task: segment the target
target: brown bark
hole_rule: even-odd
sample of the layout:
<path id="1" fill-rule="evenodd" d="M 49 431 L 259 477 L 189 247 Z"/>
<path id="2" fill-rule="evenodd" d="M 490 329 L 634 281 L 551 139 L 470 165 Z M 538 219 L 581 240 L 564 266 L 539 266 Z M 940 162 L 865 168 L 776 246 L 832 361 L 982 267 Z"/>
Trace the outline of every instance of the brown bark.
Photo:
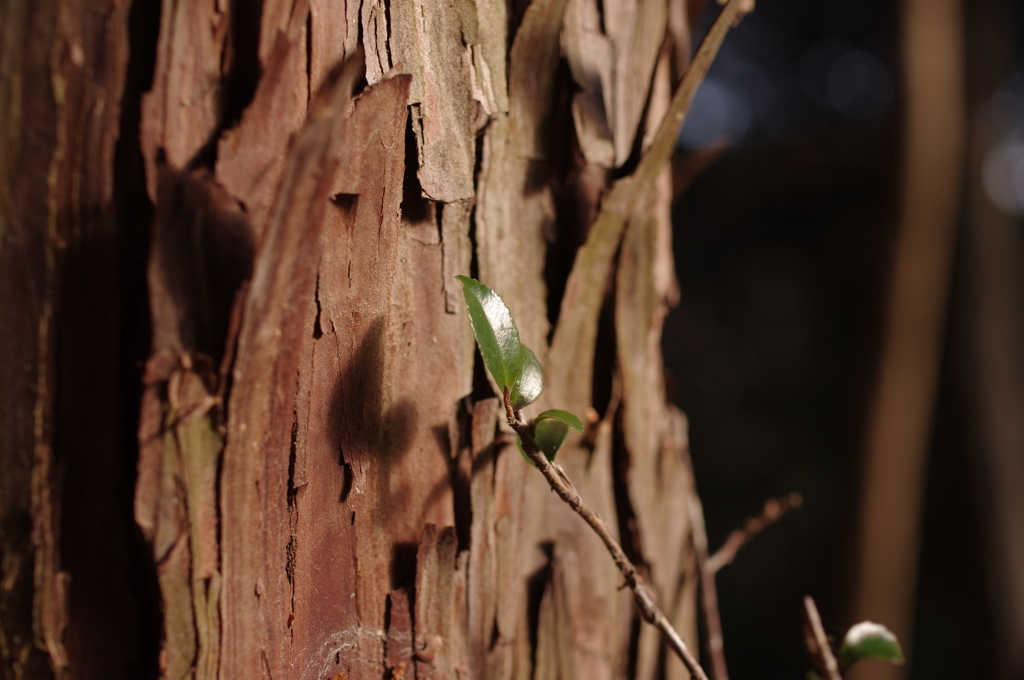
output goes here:
<path id="1" fill-rule="evenodd" d="M 117 2 L 61 0 L 28 3 L 15 0 L 0 7 L 0 313 L 0 645 L 0 677 L 70 677 L 102 677 L 110 659 L 126 673 L 138 673 L 143 617 L 128 587 L 132 581 L 131 528 L 123 509 L 131 487 L 130 465 L 122 458 L 123 428 L 134 419 L 121 402 L 119 250 L 113 183 L 128 47 L 126 5 Z"/>
<path id="2" fill-rule="evenodd" d="M 502 295 L 551 378 L 545 403 L 592 414 L 589 431 L 561 452 L 559 462 L 615 534 L 626 527 L 629 556 L 645 570 L 656 600 L 695 649 L 695 564 L 689 538 L 685 416 L 665 405 L 659 345 L 662 320 L 674 294 L 668 213 L 672 195 L 665 142 L 652 134 L 670 106 L 672 69 L 678 70 L 686 31 L 684 3 L 539 0 L 509 15 L 504 2 L 477 0 L 452 4 L 266 0 L 257 25 L 231 3 L 163 0 L 151 84 L 139 104 L 125 81 L 129 26 L 125 7 L 89 0 L 5 4 L 1 129 L 12 131 L 3 151 L 0 296 L 2 369 L 3 569 L 0 651 L 12 677 L 144 677 L 149 670 L 169 678 L 567 677 L 683 676 L 653 631 L 643 631 L 632 649 L 637 614 L 603 545 L 510 445 L 481 374 L 474 377 L 474 343 L 454 275 L 472 271 Z M 153 210 L 146 276 L 152 340 L 139 397 L 116 378 L 126 373 L 118 342 L 141 308 L 122 309 L 126 272 L 143 270 L 127 199 L 118 222 L 113 201 L 114 145 L 122 129 L 138 152 Z M 613 190 L 614 226 L 593 236 L 605 257 L 582 276 L 596 283 L 583 308 L 561 312 L 554 338 L 576 338 L 571 351 L 549 348 L 549 287 L 560 289 L 565 275 L 545 262 L 572 261 L 612 175 L 652 142 L 658 151 L 636 179 Z M 146 580 L 131 577 L 131 520 L 141 530 L 160 621 L 153 627 L 131 596 Z M 604 413 L 593 411 L 593 383 L 612 384 L 619 386 Z M 133 423 L 139 413 L 137 449 L 118 435 Z M 137 480 L 111 474 L 136 462 Z M 598 329 L 616 341 L 596 351 Z M 571 213 L 560 197 L 578 196 Z"/>

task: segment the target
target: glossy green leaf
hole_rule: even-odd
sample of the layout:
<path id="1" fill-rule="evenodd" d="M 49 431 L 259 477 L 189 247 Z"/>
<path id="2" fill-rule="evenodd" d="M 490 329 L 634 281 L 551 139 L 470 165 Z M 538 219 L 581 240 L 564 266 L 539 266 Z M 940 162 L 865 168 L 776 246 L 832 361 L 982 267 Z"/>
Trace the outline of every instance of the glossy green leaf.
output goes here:
<path id="1" fill-rule="evenodd" d="M 544 389 L 543 378 L 543 371 L 534 353 L 525 345 L 521 345 L 522 353 L 522 366 L 519 378 L 511 391 L 510 400 L 514 409 L 520 409 L 536 401 Z"/>
<path id="2" fill-rule="evenodd" d="M 553 461 L 559 449 L 564 442 L 568 431 L 568 425 L 557 419 L 549 418 L 544 420 L 535 421 L 533 436 L 535 442 L 549 461 Z M 537 465 L 527 456 L 523 447 L 521 438 L 517 438 L 517 443 L 524 458 L 532 465 Z"/>
<path id="3" fill-rule="evenodd" d="M 473 279 L 463 276 L 454 277 L 463 285 L 463 291 L 475 337 L 486 367 L 502 391 L 515 385 L 519 377 L 523 362 L 523 354 L 517 327 L 507 307 L 498 295 L 486 286 Z"/>
<path id="4" fill-rule="evenodd" d="M 839 650 L 838 659 L 841 669 L 844 671 L 858 661 L 866 659 L 873 659 L 885 661 L 895 664 L 902 664 L 904 660 L 899 643 L 895 635 L 884 626 L 870 621 L 866 621 L 857 624 L 850 628 L 846 634 Z"/>
<path id="5" fill-rule="evenodd" d="M 542 412 L 535 418 L 535 422 L 538 423 L 543 420 L 550 419 L 555 419 L 565 424 L 573 429 L 578 433 L 582 433 L 584 429 L 583 424 L 578 417 L 568 411 L 557 409 L 553 409 Z"/>

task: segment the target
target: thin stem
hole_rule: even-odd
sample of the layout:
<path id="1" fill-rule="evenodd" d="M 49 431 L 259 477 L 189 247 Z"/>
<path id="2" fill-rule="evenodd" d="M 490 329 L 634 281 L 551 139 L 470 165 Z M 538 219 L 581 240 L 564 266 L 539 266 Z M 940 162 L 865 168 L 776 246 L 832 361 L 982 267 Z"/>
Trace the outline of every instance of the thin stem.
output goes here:
<path id="1" fill-rule="evenodd" d="M 709 573 L 714 574 L 719 570 L 733 561 L 739 549 L 766 528 L 780 519 L 789 512 L 802 506 L 802 496 L 798 493 L 794 492 L 783 498 L 777 499 L 770 499 L 766 502 L 761 514 L 757 517 L 747 519 L 742 528 L 733 531 L 719 550 L 708 558 L 705 567 Z"/>
<path id="2" fill-rule="evenodd" d="M 728 672 L 724 652 L 724 638 L 722 633 L 720 613 L 718 604 L 715 572 L 708 569 L 708 545 L 702 505 L 695 489 L 691 488 L 689 495 L 688 507 L 701 587 L 701 602 L 707 633 L 707 651 L 711 661 L 711 667 L 715 680 L 728 680 Z"/>
<path id="3" fill-rule="evenodd" d="M 724 642 L 717 596 L 716 574 L 708 568 L 708 542 L 702 504 L 696 489 L 693 469 L 688 447 L 682 449 L 682 459 L 688 469 L 690 482 L 687 502 L 693 541 L 701 587 L 700 603 L 706 629 L 706 648 L 710 659 L 714 680 L 728 680 L 728 672 L 724 652 Z"/>
<path id="4" fill-rule="evenodd" d="M 582 499 L 572 483 L 560 467 L 549 462 L 534 440 L 528 424 L 522 420 L 521 414 L 513 412 L 506 395 L 505 404 L 508 423 L 517 433 L 521 439 L 524 451 L 542 473 L 555 493 L 587 522 L 604 543 L 626 583 L 631 589 L 643 619 L 660 631 L 692 676 L 698 680 L 709 680 L 707 675 L 662 611 L 656 604 L 644 580 L 627 556 L 606 524 Z"/>
<path id="5" fill-rule="evenodd" d="M 746 520 L 742 528 L 732 532 L 723 545 L 717 552 L 709 556 L 708 544 L 702 506 L 696 490 L 691 488 L 688 504 L 695 549 L 701 581 L 701 603 L 707 631 L 707 648 L 714 680 L 729 680 L 724 651 L 724 642 L 717 596 L 716 576 L 718 570 L 732 562 L 740 548 L 760 532 L 778 520 L 791 510 L 798 508 L 802 505 L 802 497 L 796 492 L 786 497 L 767 501 L 760 516 Z M 686 462 L 692 472 L 692 466 L 687 454 Z"/>
<path id="6" fill-rule="evenodd" d="M 806 646 L 818 671 L 824 674 L 826 680 L 842 680 L 835 657 L 832 651 L 820 619 L 820 615 L 814 602 L 810 596 L 804 596 L 804 613 L 805 623 L 804 630 Z"/>

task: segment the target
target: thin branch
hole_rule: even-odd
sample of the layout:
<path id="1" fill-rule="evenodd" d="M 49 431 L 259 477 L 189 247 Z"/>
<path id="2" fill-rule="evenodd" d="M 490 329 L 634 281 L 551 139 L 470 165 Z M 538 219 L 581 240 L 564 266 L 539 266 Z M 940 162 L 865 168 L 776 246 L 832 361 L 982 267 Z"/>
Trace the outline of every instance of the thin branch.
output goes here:
<path id="1" fill-rule="evenodd" d="M 695 488 L 691 486 L 688 495 L 688 508 L 691 524 L 691 529 L 701 582 L 701 607 L 707 632 L 707 648 L 714 680 L 728 680 L 728 672 L 724 652 L 724 640 L 718 603 L 716 577 L 717 571 L 734 559 L 738 550 L 758 533 L 790 511 L 802 506 L 802 497 L 796 492 L 782 499 L 767 501 L 761 516 L 747 520 L 742 529 L 734 531 L 719 550 L 710 558 L 702 505 Z M 683 451 L 684 464 L 689 468 L 692 481 L 693 470 L 688 451 Z"/>
<path id="2" fill-rule="evenodd" d="M 707 649 L 713 674 L 714 680 L 728 680 L 728 674 L 724 652 L 724 638 L 722 633 L 720 613 L 718 605 L 715 572 L 708 569 L 708 543 L 702 505 L 695 488 L 691 486 L 688 496 L 688 510 L 701 587 L 701 605 L 707 632 Z"/>
<path id="3" fill-rule="evenodd" d="M 804 612 L 805 624 L 804 629 L 805 643 L 813 663 L 818 671 L 823 674 L 826 680 L 842 680 L 838 665 L 822 625 L 819 612 L 811 596 L 804 596 Z"/>
<path id="4" fill-rule="evenodd" d="M 507 389 L 504 399 L 508 424 L 518 433 L 523 445 L 523 450 L 544 476 L 555 493 L 579 515 L 580 515 L 602 540 L 627 584 L 631 589 L 643 619 L 658 629 L 689 671 L 692 677 L 698 680 L 709 680 L 705 672 L 654 600 L 644 580 L 627 556 L 606 524 L 583 500 L 560 466 L 555 465 L 548 461 L 534 440 L 528 424 L 523 420 L 520 412 L 514 412 L 509 402 Z"/>
<path id="5" fill-rule="evenodd" d="M 728 680 L 728 672 L 724 652 L 724 641 L 718 604 L 715 573 L 707 569 L 708 553 L 708 542 L 702 504 L 697 492 L 691 457 L 688 447 L 684 447 L 681 453 L 682 460 L 689 473 L 689 485 L 687 503 L 695 554 L 700 582 L 700 603 L 706 630 L 706 646 L 715 680 Z"/>
<path id="6" fill-rule="evenodd" d="M 708 558 L 705 568 L 712 576 L 719 570 L 733 561 L 739 549 L 766 528 L 780 519 L 789 512 L 802 506 L 802 495 L 794 492 L 783 498 L 777 499 L 768 499 L 760 516 L 746 519 L 743 527 L 732 532 L 719 550 Z"/>

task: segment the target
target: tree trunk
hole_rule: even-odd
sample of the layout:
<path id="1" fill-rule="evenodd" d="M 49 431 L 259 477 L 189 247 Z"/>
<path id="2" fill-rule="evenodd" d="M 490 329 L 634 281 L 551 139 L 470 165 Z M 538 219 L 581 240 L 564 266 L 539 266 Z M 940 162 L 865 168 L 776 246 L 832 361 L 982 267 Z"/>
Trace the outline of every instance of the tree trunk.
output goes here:
<path id="1" fill-rule="evenodd" d="M 695 565 L 687 512 L 686 419 L 665 402 L 660 345 L 662 319 L 675 294 L 669 211 L 673 184 L 667 169 L 641 195 L 623 235 L 595 245 L 587 233 L 610 181 L 632 168 L 664 113 L 689 51 L 685 1 L 481 0 L 454 3 L 306 0 L 263 3 L 257 20 L 251 8 L 209 0 L 163 0 L 159 16 L 101 0 L 10 0 L 3 8 L 0 187 L 0 371 L 3 587 L 0 602 L 3 677 L 440 678 L 687 677 L 652 629 L 641 627 L 618 572 L 600 542 L 517 453 L 479 363 L 455 274 L 474 274 L 503 297 L 550 378 L 538 408 L 558 406 L 587 416 L 587 431 L 561 451 L 558 462 L 645 570 L 662 607 L 695 648 Z M 585 305 L 569 280 L 577 248 L 586 241 L 607 255 L 586 260 L 598 285 Z"/>

